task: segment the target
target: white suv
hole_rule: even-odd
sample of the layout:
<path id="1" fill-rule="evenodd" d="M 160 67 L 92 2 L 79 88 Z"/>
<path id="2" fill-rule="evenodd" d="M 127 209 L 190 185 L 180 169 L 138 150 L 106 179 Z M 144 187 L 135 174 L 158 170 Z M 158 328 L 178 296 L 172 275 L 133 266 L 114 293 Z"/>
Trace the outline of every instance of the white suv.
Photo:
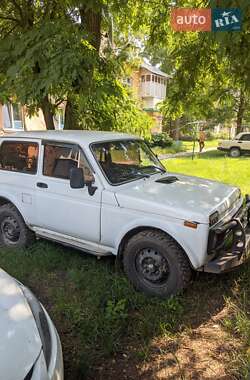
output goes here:
<path id="1" fill-rule="evenodd" d="M 234 139 L 230 140 L 223 140 L 219 141 L 218 148 L 218 150 L 224 151 L 228 152 L 231 157 L 236 158 L 240 157 L 242 153 L 243 154 L 246 153 L 250 153 L 250 133 L 248 133 L 244 132 L 237 135 Z"/>
<path id="2" fill-rule="evenodd" d="M 184 175 L 168 173 L 144 141 L 131 135 L 105 132 L 52 131 L 20 133 L 0 138 L 0 246 L 17 247 L 24 247 L 32 241 L 34 236 L 49 239 L 100 256 L 114 254 L 123 264 L 124 270 L 135 287 L 149 294 L 164 297 L 178 292 L 187 286 L 191 277 L 192 269 L 206 272 L 221 273 L 238 266 L 247 258 L 250 237 L 247 231 L 249 219 L 249 198 L 245 203 L 238 188 L 213 181 Z"/>

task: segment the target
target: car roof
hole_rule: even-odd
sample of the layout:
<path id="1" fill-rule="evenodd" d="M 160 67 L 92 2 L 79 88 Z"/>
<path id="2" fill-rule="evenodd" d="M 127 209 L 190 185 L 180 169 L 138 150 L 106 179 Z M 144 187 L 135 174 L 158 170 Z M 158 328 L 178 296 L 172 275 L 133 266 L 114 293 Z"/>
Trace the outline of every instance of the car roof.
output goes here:
<path id="1" fill-rule="evenodd" d="M 108 141 L 112 140 L 131 139 L 139 138 L 129 134 L 115 132 L 91 131 L 84 130 L 80 131 L 76 130 L 68 130 L 66 131 L 36 131 L 18 132 L 4 135 L 0 137 L 1 138 L 10 138 L 37 139 L 57 141 L 78 143 L 89 144 L 96 142 Z"/>

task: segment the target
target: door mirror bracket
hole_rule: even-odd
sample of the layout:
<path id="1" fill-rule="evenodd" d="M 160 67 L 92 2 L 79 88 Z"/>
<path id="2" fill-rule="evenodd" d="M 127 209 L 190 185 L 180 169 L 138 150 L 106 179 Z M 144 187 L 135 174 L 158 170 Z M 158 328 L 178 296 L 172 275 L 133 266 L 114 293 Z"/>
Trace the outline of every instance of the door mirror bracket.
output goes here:
<path id="1" fill-rule="evenodd" d="M 89 182 L 86 184 L 88 188 L 88 192 L 90 196 L 93 196 L 95 193 L 97 189 L 97 187 L 95 186 L 93 186 L 93 182 Z"/>

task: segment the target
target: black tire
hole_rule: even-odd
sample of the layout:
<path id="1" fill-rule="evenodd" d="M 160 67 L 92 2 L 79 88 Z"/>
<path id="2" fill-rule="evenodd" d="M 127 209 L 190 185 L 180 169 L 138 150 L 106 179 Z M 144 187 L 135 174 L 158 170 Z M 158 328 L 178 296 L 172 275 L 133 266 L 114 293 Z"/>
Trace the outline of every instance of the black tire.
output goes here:
<path id="1" fill-rule="evenodd" d="M 21 215 L 14 205 L 7 203 L 0 207 L 0 247 L 17 248 L 23 248 L 29 246 L 34 240 L 34 233 L 30 230 L 29 230 L 24 221 Z"/>
<path id="2" fill-rule="evenodd" d="M 133 285 L 136 289 L 149 295 L 164 298 L 180 293 L 183 289 L 187 287 L 190 281 L 192 271 L 188 260 L 184 252 L 174 239 L 162 232 L 154 230 L 145 230 L 132 237 L 128 242 L 124 250 L 123 260 L 125 272 Z"/>
<path id="3" fill-rule="evenodd" d="M 229 153 L 230 157 L 235 158 L 237 158 L 241 156 L 241 152 L 240 148 L 234 147 L 232 148 L 231 148 Z"/>

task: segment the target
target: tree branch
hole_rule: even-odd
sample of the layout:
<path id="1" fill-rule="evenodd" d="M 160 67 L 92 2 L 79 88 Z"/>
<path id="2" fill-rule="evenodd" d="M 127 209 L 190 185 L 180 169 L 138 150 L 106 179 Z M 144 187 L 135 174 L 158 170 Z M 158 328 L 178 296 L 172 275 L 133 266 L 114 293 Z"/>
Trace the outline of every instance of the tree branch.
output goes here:
<path id="1" fill-rule="evenodd" d="M 4 16 L 0 14 L 0 19 L 11 21 L 13 21 L 19 24 L 20 22 L 21 21 L 13 17 L 8 17 L 10 16 L 6 17 L 8 16 Z"/>

